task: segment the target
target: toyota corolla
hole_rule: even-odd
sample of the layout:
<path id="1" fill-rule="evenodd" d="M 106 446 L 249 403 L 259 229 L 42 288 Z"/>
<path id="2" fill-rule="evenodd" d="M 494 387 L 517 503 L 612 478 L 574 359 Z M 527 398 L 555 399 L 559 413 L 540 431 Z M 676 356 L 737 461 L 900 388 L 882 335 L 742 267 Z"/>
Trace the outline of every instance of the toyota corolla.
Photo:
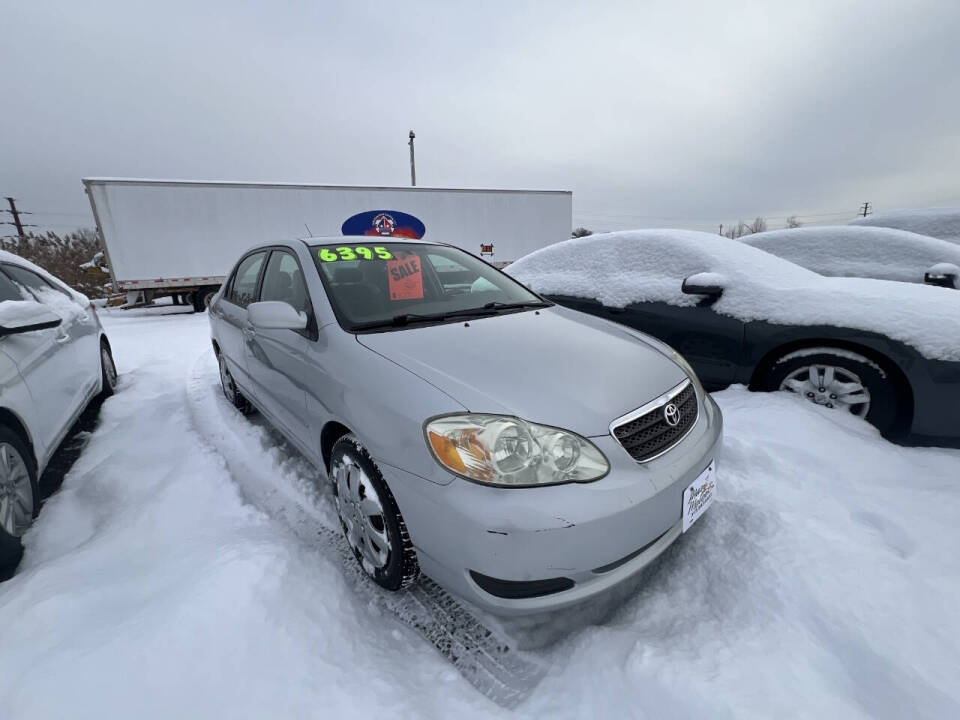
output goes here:
<path id="1" fill-rule="evenodd" d="M 344 533 L 363 570 L 382 587 L 395 591 L 415 581 L 421 571 L 454 593 L 496 614 L 519 614 L 562 608 L 606 591 L 633 576 L 692 526 L 714 499 L 722 415 L 685 360 L 661 342 L 633 330 L 555 305 L 481 260 L 453 246 L 396 238 L 341 237 L 309 239 L 254 248 L 242 256 L 210 307 L 211 332 L 224 394 L 241 412 L 259 411 L 328 477 Z"/>

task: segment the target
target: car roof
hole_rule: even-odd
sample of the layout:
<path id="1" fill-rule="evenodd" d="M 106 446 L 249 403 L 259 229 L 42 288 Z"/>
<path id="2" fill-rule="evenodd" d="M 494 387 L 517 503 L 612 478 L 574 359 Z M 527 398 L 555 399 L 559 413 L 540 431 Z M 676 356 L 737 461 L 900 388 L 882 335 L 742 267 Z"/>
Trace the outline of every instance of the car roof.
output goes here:
<path id="1" fill-rule="evenodd" d="M 342 236 L 313 236 L 298 238 L 307 245 L 330 244 L 342 242 L 346 240 L 352 242 L 375 242 L 378 244 L 390 244 L 397 243 L 412 244 L 435 245 L 448 245 L 448 243 L 430 241 L 421 239 L 392 236 L 348 235 Z"/>

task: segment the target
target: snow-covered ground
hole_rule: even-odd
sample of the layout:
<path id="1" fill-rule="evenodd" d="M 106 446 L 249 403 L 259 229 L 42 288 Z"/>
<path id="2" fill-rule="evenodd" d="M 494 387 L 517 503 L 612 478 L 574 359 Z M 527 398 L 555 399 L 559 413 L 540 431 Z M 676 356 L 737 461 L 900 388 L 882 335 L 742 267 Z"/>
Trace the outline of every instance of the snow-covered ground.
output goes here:
<path id="1" fill-rule="evenodd" d="M 173 316 L 173 308 L 101 313 L 121 372 L 119 394 L 108 400 L 83 453 L 26 538 L 26 556 L 16 577 L 0 586 L 0 711 L 5 719 L 113 717 L 353 717 L 374 713 L 399 717 L 545 717 L 957 717 L 960 713 L 960 553 L 960 451 L 900 448 L 883 441 L 867 424 L 783 395 L 751 394 L 739 387 L 717 394 L 727 421 L 717 503 L 625 597 L 534 625 L 481 620 L 522 647 L 516 672 L 538 669 L 517 682 L 519 705 L 508 711 L 490 699 L 498 694 L 447 658 L 464 654 L 430 639 L 429 619 L 411 620 L 411 607 L 437 614 L 429 593 L 387 598 L 343 561 L 336 550 L 337 525 L 328 493 L 315 487 L 312 469 L 258 420 L 241 418 L 221 398 L 204 315 Z"/>

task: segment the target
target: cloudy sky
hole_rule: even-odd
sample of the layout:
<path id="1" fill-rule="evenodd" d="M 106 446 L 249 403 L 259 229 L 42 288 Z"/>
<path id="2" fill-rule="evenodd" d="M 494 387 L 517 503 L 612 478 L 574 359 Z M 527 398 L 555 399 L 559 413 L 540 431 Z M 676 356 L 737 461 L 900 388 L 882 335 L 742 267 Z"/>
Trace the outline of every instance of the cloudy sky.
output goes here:
<path id="1" fill-rule="evenodd" d="M 39 225 L 59 229 L 91 223 L 81 176 L 116 176 L 401 185 L 409 183 L 407 132 L 417 131 L 417 183 L 425 186 L 571 189 L 574 193 L 574 223 L 599 230 L 661 225 L 713 230 L 719 224 L 766 214 L 772 227 L 794 212 L 809 222 L 845 220 L 866 200 L 879 209 L 960 204 L 960 2 L 729 1 L 513 2 L 180 2 L 0 0 L 3 33 L 0 42 L 0 196 L 14 195 Z"/>

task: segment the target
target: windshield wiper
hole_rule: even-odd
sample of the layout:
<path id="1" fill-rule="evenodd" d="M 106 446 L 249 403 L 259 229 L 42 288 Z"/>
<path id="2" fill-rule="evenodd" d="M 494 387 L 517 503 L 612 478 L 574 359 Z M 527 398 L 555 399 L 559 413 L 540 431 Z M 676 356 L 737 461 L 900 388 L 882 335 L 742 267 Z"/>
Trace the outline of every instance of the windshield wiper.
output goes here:
<path id="1" fill-rule="evenodd" d="M 408 313 L 395 315 L 391 318 L 382 320 L 371 321 L 354 325 L 352 330 L 363 330 L 390 327 L 399 327 L 418 322 L 441 322 L 451 318 L 464 317 L 476 317 L 496 314 L 501 311 L 529 308 L 549 307 L 551 303 L 540 301 L 530 301 L 513 303 L 490 302 L 481 307 L 469 308 L 433 314 L 414 314 Z"/>
<path id="2" fill-rule="evenodd" d="M 407 325 L 412 322 L 433 321 L 442 321 L 447 315 L 442 313 L 434 314 L 416 314 L 406 313 L 396 315 L 388 319 L 372 321 L 355 324 L 352 329 L 357 330 L 370 329 L 384 327 L 395 327 Z"/>
<path id="3" fill-rule="evenodd" d="M 535 308 L 548 307 L 552 305 L 551 303 L 539 300 L 531 301 L 508 303 L 497 302 L 497 301 L 487 303 L 482 307 L 486 309 L 507 310 L 512 309 Z"/>

